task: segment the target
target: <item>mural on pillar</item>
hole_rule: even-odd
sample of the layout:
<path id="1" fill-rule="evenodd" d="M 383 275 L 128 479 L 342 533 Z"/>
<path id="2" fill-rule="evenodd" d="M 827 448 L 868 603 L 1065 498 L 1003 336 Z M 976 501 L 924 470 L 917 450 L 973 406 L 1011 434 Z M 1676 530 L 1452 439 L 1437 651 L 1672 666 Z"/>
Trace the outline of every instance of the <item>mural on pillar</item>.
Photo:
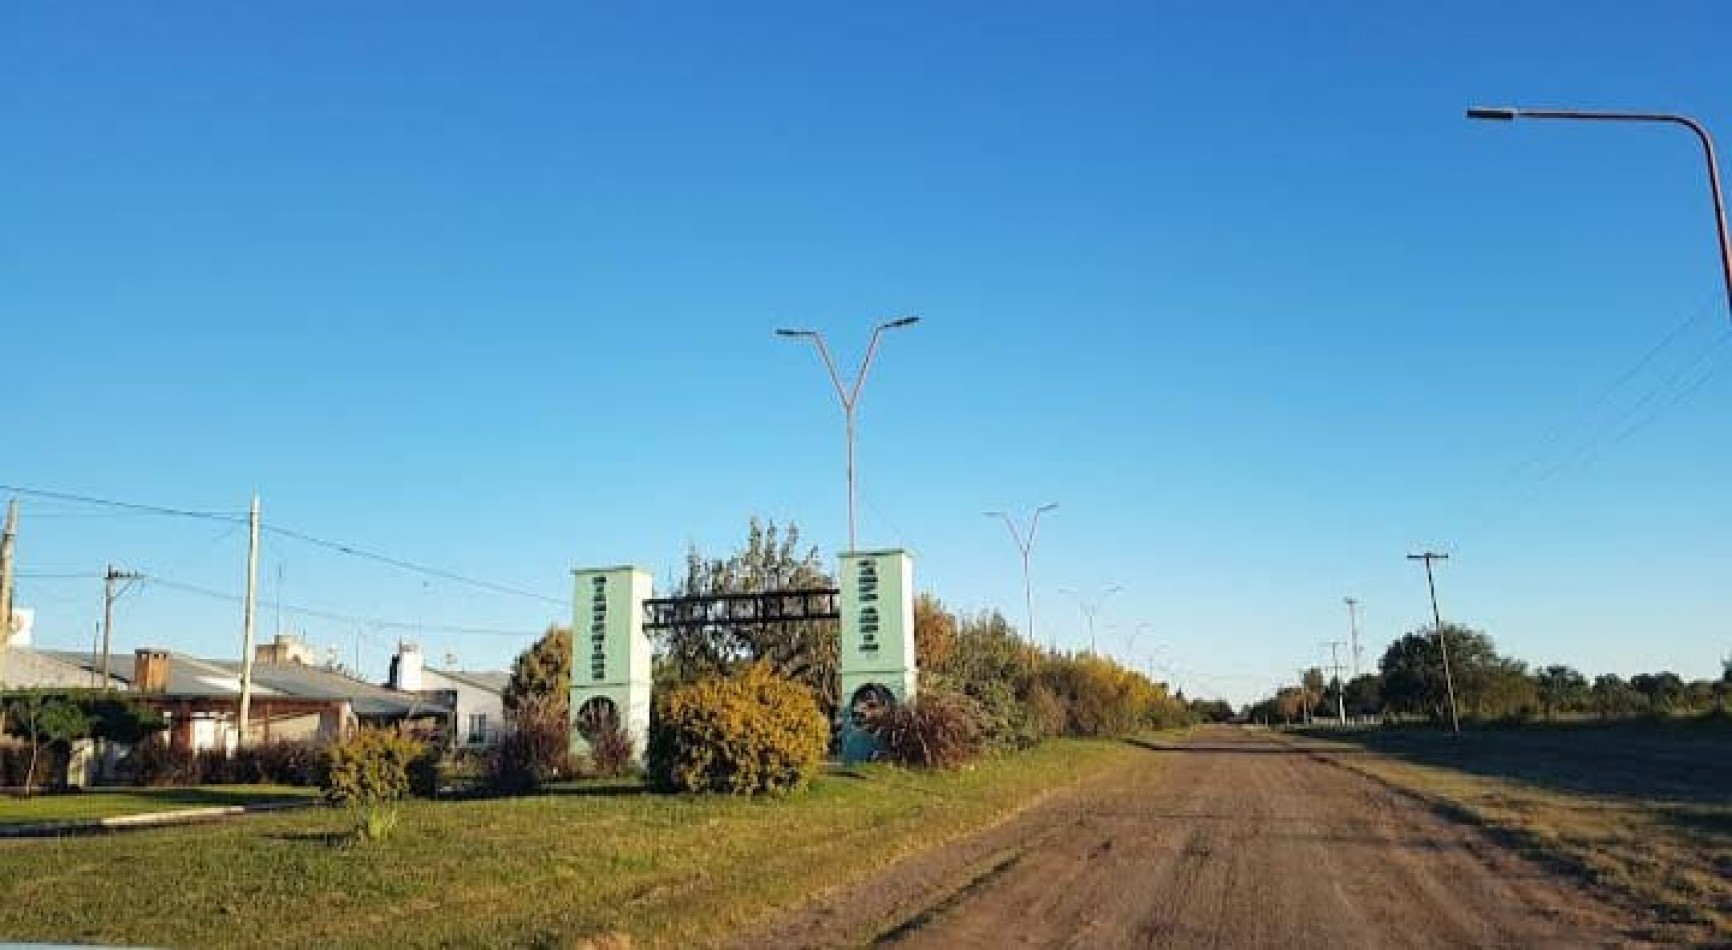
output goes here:
<path id="1" fill-rule="evenodd" d="M 572 681 L 570 698 L 572 751 L 586 755 L 591 739 L 605 730 L 623 727 L 629 731 L 640 760 L 645 747 L 649 725 L 651 676 L 651 647 L 643 627 L 644 603 L 652 593 L 652 578 L 647 572 L 630 566 L 575 570 Z"/>
<path id="2" fill-rule="evenodd" d="M 849 552 L 841 555 L 840 587 L 841 639 L 840 650 L 840 693 L 843 703 L 839 716 L 841 747 L 845 761 L 857 761 L 871 757 L 877 746 L 861 726 L 874 710 L 913 699 L 919 687 L 913 616 L 913 558 L 903 550 Z"/>

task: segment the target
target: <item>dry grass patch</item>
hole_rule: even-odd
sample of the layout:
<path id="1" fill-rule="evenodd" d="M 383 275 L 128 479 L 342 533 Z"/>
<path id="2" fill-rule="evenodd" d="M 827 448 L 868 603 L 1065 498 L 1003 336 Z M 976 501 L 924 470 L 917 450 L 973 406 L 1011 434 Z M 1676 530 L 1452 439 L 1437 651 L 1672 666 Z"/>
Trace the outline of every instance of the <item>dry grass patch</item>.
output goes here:
<path id="1" fill-rule="evenodd" d="M 1732 942 L 1732 797 L 1719 774 L 1732 755 L 1732 735 L 1684 726 L 1672 730 L 1643 723 L 1626 727 L 1468 732 L 1459 741 L 1438 733 L 1372 733 L 1343 739 L 1388 755 L 1325 754 L 1331 761 L 1417 795 L 1448 815 L 1479 825 L 1538 860 L 1582 878 L 1634 909 L 1659 919 L 1657 938 L 1717 944 Z"/>

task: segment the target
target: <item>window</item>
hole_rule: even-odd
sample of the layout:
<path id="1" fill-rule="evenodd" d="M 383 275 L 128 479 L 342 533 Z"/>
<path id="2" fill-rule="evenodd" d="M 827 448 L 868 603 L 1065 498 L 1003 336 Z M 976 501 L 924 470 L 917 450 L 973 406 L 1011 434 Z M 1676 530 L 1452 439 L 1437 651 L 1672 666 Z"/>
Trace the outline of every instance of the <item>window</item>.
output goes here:
<path id="1" fill-rule="evenodd" d="M 486 740 L 487 730 L 487 715 L 483 713 L 472 713 L 469 717 L 469 723 L 467 741 L 471 743 L 481 743 Z"/>

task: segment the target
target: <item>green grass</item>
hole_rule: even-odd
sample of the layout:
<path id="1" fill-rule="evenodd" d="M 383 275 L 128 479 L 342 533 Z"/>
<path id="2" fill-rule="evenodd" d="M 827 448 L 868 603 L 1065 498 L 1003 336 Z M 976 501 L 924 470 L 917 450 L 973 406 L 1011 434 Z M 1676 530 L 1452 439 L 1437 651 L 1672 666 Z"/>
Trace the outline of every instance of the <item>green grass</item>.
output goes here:
<path id="1" fill-rule="evenodd" d="M 1661 922 L 1658 938 L 1720 945 L 1732 942 L 1732 767 L 1732 730 L 1695 723 L 1639 723 L 1467 731 L 1458 741 L 1435 730 L 1394 730 L 1332 737 L 1383 753 L 1376 756 L 1338 755 L 1335 761 L 1420 795 L 1452 817 L 1478 824 L 1545 863 L 1576 875 Z"/>
<path id="2" fill-rule="evenodd" d="M 282 786 L 205 786 L 193 788 L 133 789 L 102 789 L 73 793 L 38 794 L 30 798 L 0 798 L 0 825 L 38 822 L 95 819 L 196 808 L 304 800 L 317 796 L 317 790 Z"/>
<path id="3" fill-rule="evenodd" d="M 372 846 L 345 843 L 350 817 L 339 810 L 301 811 L 212 825 L 89 838 L 0 842 L 0 933 L 11 939 L 191 946 L 565 946 L 593 936 L 625 934 L 636 944 L 686 944 L 711 941 L 819 890 L 850 883 L 900 856 L 992 823 L 1051 789 L 1128 763 L 1144 752 L 1121 742 L 1052 741 L 1032 751 L 986 762 L 966 771 L 928 775 L 874 766 L 828 773 L 805 792 L 780 801 L 655 795 L 621 784 L 572 787 L 541 796 L 487 801 L 405 803 L 395 835 Z"/>

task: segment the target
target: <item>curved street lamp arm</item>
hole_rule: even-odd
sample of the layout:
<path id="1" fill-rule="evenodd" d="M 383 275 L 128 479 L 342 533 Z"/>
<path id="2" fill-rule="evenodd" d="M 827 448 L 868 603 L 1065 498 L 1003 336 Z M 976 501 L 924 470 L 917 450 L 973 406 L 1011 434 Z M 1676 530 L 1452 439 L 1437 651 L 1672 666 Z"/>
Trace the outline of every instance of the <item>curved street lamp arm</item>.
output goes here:
<path id="1" fill-rule="evenodd" d="M 1693 132 L 1702 146 L 1708 174 L 1729 317 L 1732 317 L 1732 238 L 1729 234 L 1716 150 L 1712 137 L 1704 124 L 1691 116 L 1671 113 L 1552 109 L 1532 109 L 1513 107 L 1474 107 L 1467 110 L 1468 118 L 1506 121 L 1520 118 L 1663 123 L 1681 126 Z"/>

